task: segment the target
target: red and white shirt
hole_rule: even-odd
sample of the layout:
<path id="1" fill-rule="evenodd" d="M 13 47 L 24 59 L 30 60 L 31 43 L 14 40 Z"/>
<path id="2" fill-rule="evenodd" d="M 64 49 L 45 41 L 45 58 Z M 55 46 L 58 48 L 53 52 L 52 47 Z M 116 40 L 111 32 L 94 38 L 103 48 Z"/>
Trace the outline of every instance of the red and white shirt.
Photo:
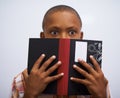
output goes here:
<path id="1" fill-rule="evenodd" d="M 23 98 L 24 95 L 25 81 L 23 74 L 24 73 L 21 73 L 17 75 L 14 79 L 12 85 L 12 91 L 11 98 Z M 37 98 L 92 98 L 92 96 L 88 95 L 87 96 L 83 95 L 79 96 L 68 96 L 70 97 L 66 96 L 62 96 L 48 95 L 41 95 Z M 110 93 L 108 88 L 108 86 L 106 90 L 107 98 L 110 98 Z"/>

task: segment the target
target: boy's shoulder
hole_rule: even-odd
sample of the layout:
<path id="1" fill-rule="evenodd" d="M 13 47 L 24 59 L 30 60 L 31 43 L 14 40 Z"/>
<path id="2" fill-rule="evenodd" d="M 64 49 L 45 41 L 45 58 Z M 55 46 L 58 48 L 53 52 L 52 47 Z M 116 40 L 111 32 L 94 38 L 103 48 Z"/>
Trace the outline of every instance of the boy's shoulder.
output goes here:
<path id="1" fill-rule="evenodd" d="M 12 97 L 15 96 L 19 96 L 19 98 L 22 98 L 24 94 L 24 85 L 25 87 L 24 82 L 25 82 L 24 79 L 23 73 L 24 71 L 20 73 L 15 76 L 13 80 L 12 87 Z"/>

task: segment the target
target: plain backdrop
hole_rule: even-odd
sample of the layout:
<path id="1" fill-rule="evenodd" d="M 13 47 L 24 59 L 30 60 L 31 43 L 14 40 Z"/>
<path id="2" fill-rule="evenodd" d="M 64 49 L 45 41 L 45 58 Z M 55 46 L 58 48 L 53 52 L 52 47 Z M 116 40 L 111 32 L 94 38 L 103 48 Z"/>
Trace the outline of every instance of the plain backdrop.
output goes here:
<path id="1" fill-rule="evenodd" d="M 120 74 L 120 66 L 119 62 L 120 58 L 120 26 L 120 0 L 42 0 L 0 0 L 0 98 L 8 98 L 10 97 L 11 89 L 10 91 L 13 78 L 25 68 L 27 67 L 28 45 L 28 39 L 31 37 L 39 38 L 39 34 L 42 30 L 41 26 L 42 22 L 43 16 L 48 9 L 53 6 L 63 4 L 68 5 L 76 9 L 82 18 L 83 26 L 82 30 L 84 31 L 84 39 L 91 39 L 102 40 L 103 42 L 103 56 L 102 69 L 105 75 L 109 81 L 109 85 L 112 98 L 120 98 Z"/>

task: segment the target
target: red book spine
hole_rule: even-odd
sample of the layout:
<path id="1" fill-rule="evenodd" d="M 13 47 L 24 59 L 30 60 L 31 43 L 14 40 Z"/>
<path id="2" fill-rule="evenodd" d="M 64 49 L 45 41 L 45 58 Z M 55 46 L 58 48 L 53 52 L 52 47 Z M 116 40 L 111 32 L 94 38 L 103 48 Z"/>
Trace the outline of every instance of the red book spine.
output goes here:
<path id="1" fill-rule="evenodd" d="M 59 53 L 58 58 L 62 63 L 63 64 L 59 67 L 58 72 L 59 73 L 63 72 L 64 74 L 64 75 L 59 81 L 58 79 L 57 90 L 57 94 L 60 95 L 68 95 L 68 87 L 69 73 L 69 63 L 70 49 L 70 39 L 60 39 L 59 42 Z"/>

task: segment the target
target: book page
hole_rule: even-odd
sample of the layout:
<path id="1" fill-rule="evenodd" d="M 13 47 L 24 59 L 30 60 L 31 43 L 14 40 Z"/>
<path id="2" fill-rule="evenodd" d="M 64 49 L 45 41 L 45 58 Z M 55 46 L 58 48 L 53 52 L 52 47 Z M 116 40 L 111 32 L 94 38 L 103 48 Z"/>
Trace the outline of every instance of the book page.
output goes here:
<path id="1" fill-rule="evenodd" d="M 87 57 L 87 42 L 83 42 L 77 41 L 75 43 L 75 62 L 78 62 L 78 58 L 82 59 L 82 60 L 86 61 Z"/>

